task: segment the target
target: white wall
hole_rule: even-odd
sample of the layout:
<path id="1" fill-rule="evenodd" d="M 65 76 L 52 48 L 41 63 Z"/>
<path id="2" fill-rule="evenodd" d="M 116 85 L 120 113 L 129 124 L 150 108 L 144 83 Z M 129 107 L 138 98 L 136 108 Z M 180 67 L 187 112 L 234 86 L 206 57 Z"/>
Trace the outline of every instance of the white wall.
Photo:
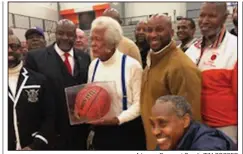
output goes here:
<path id="1" fill-rule="evenodd" d="M 151 2 L 143 3 L 131 3 L 127 2 L 126 4 L 125 2 L 125 17 L 130 17 L 137 16 L 148 15 L 158 13 L 168 13 L 170 17 L 171 15 L 173 21 L 174 11 L 175 9 L 176 11 L 176 16 L 186 16 L 186 3 L 168 3 L 164 2 L 156 3 Z"/>
<path id="2" fill-rule="evenodd" d="M 8 10 L 10 14 L 11 13 L 23 15 L 27 16 L 34 17 L 51 20 L 58 21 L 57 3 L 56 2 L 52 3 L 27 3 L 23 2 L 19 3 L 15 2 L 9 2 L 9 6 Z"/>
<path id="3" fill-rule="evenodd" d="M 92 8 L 94 5 L 103 4 L 105 3 L 94 3 L 96 2 L 92 3 L 83 3 L 85 2 L 81 3 L 83 2 L 77 3 L 73 3 L 69 2 L 71 3 L 60 3 L 60 10 L 73 9 L 77 9 L 83 12 L 88 11 L 94 10 Z"/>

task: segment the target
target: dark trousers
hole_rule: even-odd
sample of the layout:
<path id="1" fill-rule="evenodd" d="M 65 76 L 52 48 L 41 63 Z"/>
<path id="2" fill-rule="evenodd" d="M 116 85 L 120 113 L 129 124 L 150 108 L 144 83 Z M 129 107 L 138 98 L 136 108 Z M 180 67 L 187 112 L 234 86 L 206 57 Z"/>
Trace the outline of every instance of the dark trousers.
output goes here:
<path id="1" fill-rule="evenodd" d="M 52 150 L 87 150 L 87 139 L 89 131 L 89 125 L 83 124 L 81 125 L 79 125 L 71 126 L 68 132 L 64 132 L 57 135 L 54 141 L 52 148 Z"/>
<path id="2" fill-rule="evenodd" d="M 94 129 L 95 134 L 93 140 L 93 148 L 96 150 L 146 150 L 146 145 L 145 134 L 142 122 L 141 117 L 136 118 L 136 119 L 118 126 L 95 126 Z"/>

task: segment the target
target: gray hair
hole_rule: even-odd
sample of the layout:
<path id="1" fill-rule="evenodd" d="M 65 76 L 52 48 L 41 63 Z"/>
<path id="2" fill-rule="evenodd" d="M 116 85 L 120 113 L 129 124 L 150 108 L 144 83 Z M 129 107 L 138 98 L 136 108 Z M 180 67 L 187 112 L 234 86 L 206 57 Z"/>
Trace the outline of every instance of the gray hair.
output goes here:
<path id="1" fill-rule="evenodd" d="M 162 96 L 156 100 L 156 104 L 159 104 L 168 103 L 172 105 L 172 109 L 176 114 L 178 117 L 182 117 L 186 114 L 190 114 L 189 115 L 192 120 L 192 111 L 191 106 L 188 102 L 185 97 L 181 96 L 173 95 L 165 95 L 167 96 Z"/>
<path id="2" fill-rule="evenodd" d="M 90 35 L 92 35 L 92 31 L 95 29 L 106 29 L 104 35 L 105 41 L 109 47 L 114 47 L 116 48 L 121 40 L 123 35 L 123 33 L 122 29 L 120 25 L 117 21 L 110 17 L 104 16 L 103 16 L 96 18 L 92 23 L 91 27 L 91 31 Z"/>

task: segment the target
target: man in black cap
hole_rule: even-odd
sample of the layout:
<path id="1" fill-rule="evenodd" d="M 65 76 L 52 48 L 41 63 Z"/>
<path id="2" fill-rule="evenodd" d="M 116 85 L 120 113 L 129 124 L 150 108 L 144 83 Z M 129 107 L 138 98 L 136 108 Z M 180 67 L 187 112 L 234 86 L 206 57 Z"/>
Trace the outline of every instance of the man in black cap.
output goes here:
<path id="1" fill-rule="evenodd" d="M 40 27 L 33 27 L 29 29 L 28 29 L 25 34 L 26 41 L 28 46 L 28 50 L 39 49 L 37 48 L 42 48 L 46 47 L 46 43 L 45 39 L 44 32 Z"/>

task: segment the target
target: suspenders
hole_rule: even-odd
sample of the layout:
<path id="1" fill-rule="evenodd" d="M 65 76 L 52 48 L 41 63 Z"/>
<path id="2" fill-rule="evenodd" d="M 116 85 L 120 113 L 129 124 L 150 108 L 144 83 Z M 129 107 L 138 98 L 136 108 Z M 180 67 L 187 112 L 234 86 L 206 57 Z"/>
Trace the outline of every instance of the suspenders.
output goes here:
<path id="1" fill-rule="evenodd" d="M 121 76 L 122 88 L 123 96 L 122 100 L 123 104 L 123 110 L 127 110 L 127 93 L 126 89 L 125 76 L 125 65 L 126 57 L 128 56 L 124 55 L 122 57 Z M 92 77 L 92 78 L 91 82 L 95 81 L 94 80 L 97 69 L 99 62 L 99 58 L 96 62 L 94 70 Z"/>

